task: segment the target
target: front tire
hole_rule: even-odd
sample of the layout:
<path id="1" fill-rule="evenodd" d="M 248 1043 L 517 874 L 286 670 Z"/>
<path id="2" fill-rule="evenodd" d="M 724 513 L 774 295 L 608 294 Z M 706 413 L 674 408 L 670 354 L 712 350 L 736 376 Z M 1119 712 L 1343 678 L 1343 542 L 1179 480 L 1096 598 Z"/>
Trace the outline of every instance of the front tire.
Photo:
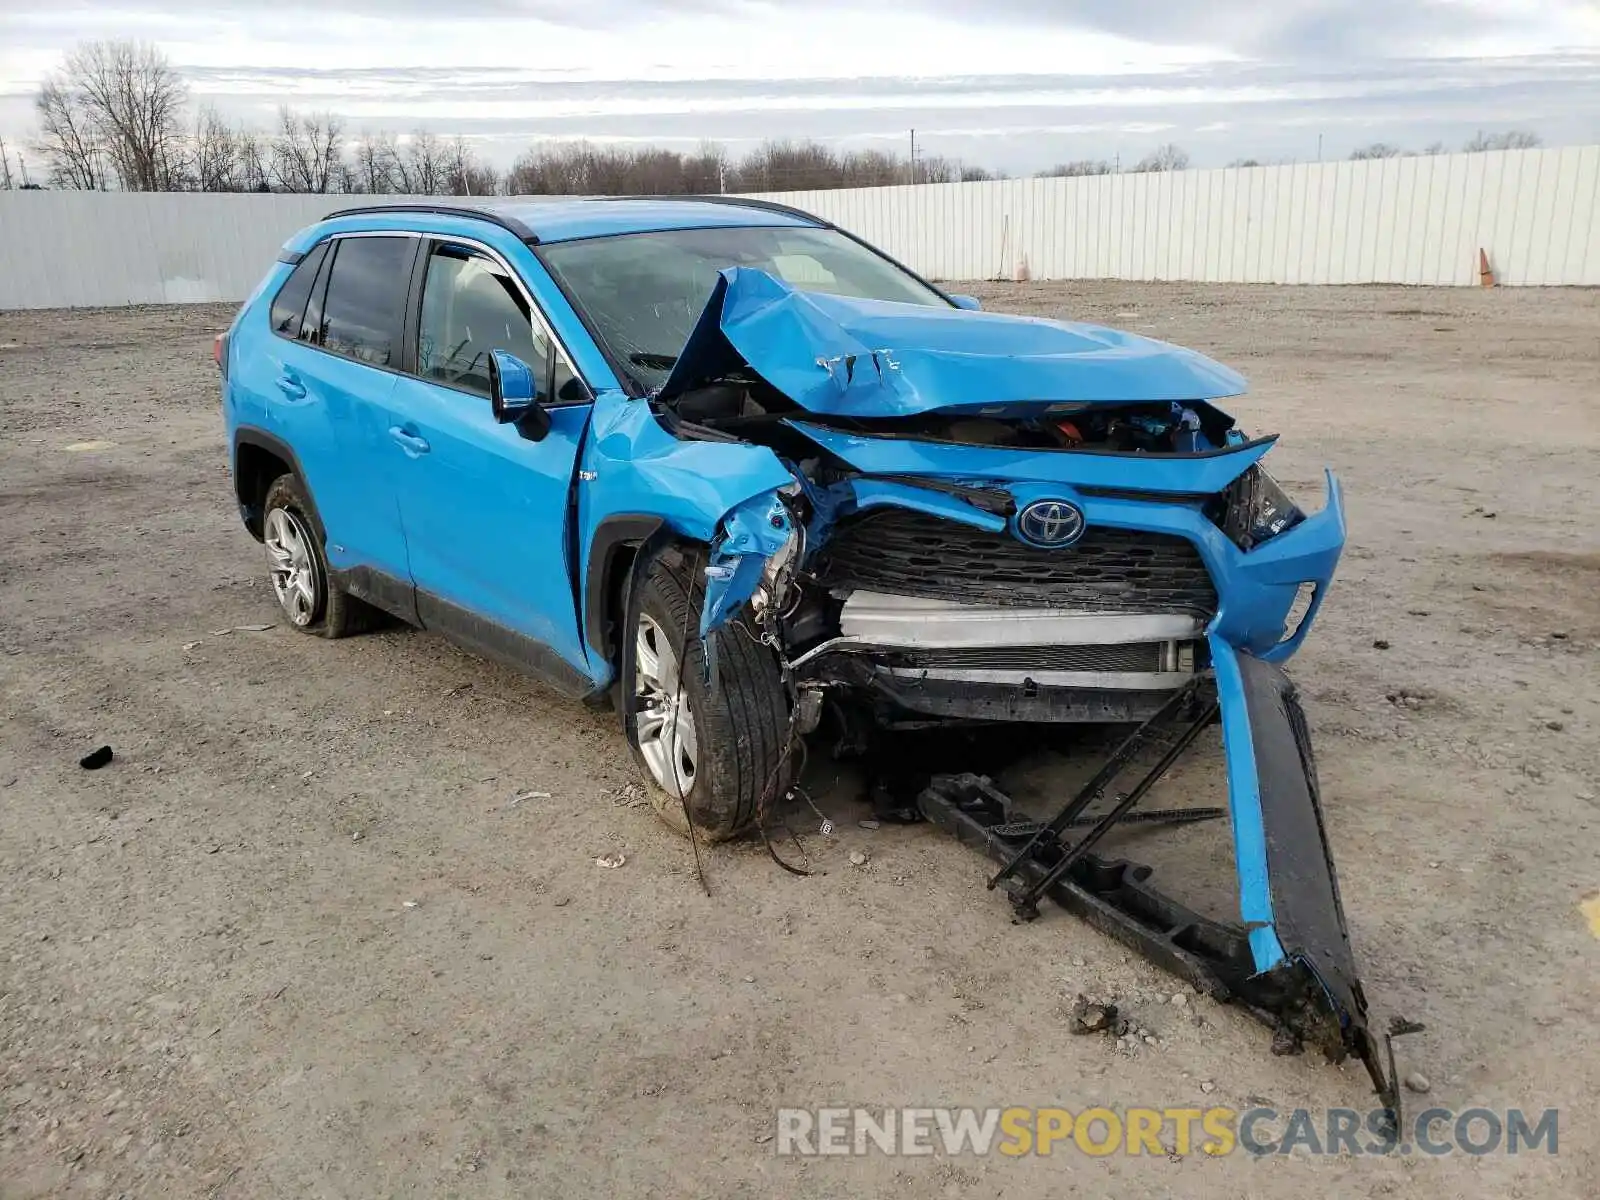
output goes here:
<path id="1" fill-rule="evenodd" d="M 263 504 L 262 528 L 271 585 L 281 611 L 293 629 L 330 638 L 339 638 L 371 628 L 373 609 L 332 583 L 323 548 L 322 527 L 298 477 L 284 473 L 269 485 Z"/>
<path id="2" fill-rule="evenodd" d="M 704 646 L 696 635 L 702 590 L 692 561 L 669 549 L 651 563 L 629 605 L 622 705 L 630 746 L 646 781 L 653 809 L 668 826 L 687 836 L 686 808 L 696 835 L 711 841 L 727 840 L 748 830 L 758 820 L 764 797 L 769 804 L 787 788 L 793 759 L 785 756 L 789 708 L 774 655 L 751 634 L 730 624 L 713 633 L 717 679 L 706 684 Z"/>

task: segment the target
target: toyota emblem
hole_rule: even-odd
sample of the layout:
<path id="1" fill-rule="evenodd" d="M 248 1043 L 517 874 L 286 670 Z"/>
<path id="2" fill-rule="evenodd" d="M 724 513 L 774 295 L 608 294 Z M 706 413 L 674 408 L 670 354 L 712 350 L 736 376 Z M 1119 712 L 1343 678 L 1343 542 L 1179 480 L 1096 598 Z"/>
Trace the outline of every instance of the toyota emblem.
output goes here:
<path id="1" fill-rule="evenodd" d="M 1040 500 L 1029 504 L 1021 510 L 1016 519 L 1017 532 L 1020 540 L 1038 547 L 1055 549 L 1070 546 L 1084 534 L 1086 524 L 1082 510 L 1074 503 L 1063 500 Z"/>

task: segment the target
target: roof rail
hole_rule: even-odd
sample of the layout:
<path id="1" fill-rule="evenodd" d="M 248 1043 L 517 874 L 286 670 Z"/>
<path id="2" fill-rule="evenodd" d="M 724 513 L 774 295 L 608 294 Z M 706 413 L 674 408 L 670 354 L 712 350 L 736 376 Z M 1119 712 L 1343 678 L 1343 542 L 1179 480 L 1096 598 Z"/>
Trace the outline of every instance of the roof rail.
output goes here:
<path id="1" fill-rule="evenodd" d="M 777 202 L 735 195 L 717 194 L 694 194 L 664 195 L 637 195 L 589 197 L 598 200 L 693 201 L 743 207 L 801 218 L 809 222 L 825 228 L 833 228 L 832 223 L 814 214 L 793 206 Z"/>
<path id="2" fill-rule="evenodd" d="M 466 217 L 488 221 L 505 229 L 529 244 L 537 244 L 539 240 L 535 232 L 522 221 L 490 208 L 478 206 L 447 204 L 412 204 L 402 203 L 359 206 L 328 213 L 324 219 L 329 220 L 342 217 L 391 213 L 419 213 Z"/>

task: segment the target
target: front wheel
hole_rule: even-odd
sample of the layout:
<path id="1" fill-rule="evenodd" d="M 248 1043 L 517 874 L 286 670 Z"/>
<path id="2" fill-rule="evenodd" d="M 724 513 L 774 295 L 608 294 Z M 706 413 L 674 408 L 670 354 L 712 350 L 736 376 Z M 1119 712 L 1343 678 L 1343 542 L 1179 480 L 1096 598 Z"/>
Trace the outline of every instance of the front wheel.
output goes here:
<path id="1" fill-rule="evenodd" d="M 700 588 L 691 563 L 669 549 L 650 565 L 629 607 L 630 641 L 625 661 L 623 710 L 631 747 L 649 785 L 652 807 L 666 824 L 685 835 L 692 819 L 695 835 L 716 841 L 734 837 L 754 825 L 764 800 L 769 803 L 787 787 L 791 758 L 784 753 L 788 729 L 788 705 L 774 655 L 751 635 L 730 625 L 714 633 L 717 678 L 706 682 L 704 646 L 694 634 L 698 628 Z"/>

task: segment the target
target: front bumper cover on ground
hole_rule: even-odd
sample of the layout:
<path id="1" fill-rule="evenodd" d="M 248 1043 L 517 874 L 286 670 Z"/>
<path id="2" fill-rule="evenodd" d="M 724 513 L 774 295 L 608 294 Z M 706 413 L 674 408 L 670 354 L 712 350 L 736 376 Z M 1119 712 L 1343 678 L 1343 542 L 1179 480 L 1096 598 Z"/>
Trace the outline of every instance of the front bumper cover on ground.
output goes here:
<path id="1" fill-rule="evenodd" d="M 1219 921 L 1196 913 L 1154 888 L 1150 866 L 1084 853 L 1042 894 L 1218 999 L 1239 1003 L 1275 1029 L 1279 1046 L 1316 1046 L 1337 1062 L 1352 1054 L 1362 1061 L 1385 1104 L 1398 1111 L 1392 1068 L 1380 1061 L 1349 939 L 1324 824 L 1307 726 L 1293 685 L 1279 667 L 1212 639 L 1214 707 L 1200 711 L 1201 722 L 1219 712 L 1227 761 L 1229 804 L 1240 896 L 1240 922 Z M 1016 865 L 1012 878 L 1020 890 L 1033 891 L 1074 848 L 1052 836 L 1042 836 L 986 778 L 968 775 L 936 777 L 919 799 L 924 816 L 999 862 Z M 1399 1022 L 1391 1033 L 1411 1028 Z"/>

